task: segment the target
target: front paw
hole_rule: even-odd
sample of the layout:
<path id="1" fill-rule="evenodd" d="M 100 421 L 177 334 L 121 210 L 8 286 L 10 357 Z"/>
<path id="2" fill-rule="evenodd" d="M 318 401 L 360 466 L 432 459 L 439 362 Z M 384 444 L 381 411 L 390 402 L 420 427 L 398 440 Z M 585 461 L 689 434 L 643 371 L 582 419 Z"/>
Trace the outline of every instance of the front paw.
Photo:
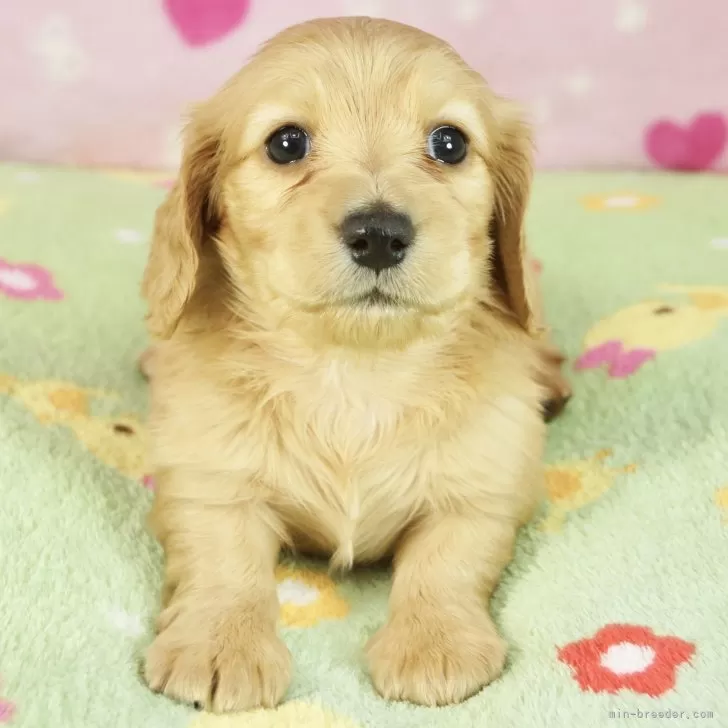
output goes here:
<path id="1" fill-rule="evenodd" d="M 487 614 L 457 619 L 441 611 L 415 611 L 398 613 L 372 637 L 367 646 L 367 653 L 372 679 L 376 689 L 385 699 L 406 701 L 428 706 L 446 705 L 463 701 L 500 675 L 505 661 L 506 647 Z"/>
<path id="2" fill-rule="evenodd" d="M 270 708 L 278 704 L 287 690 L 290 680 L 290 653 L 271 625 L 249 612 L 232 610 L 224 615 L 184 611 L 180 612 L 169 625 L 163 628 L 147 651 L 145 669 L 145 677 L 152 690 L 163 693 L 171 698 L 215 712 L 240 711 L 261 707 Z"/>

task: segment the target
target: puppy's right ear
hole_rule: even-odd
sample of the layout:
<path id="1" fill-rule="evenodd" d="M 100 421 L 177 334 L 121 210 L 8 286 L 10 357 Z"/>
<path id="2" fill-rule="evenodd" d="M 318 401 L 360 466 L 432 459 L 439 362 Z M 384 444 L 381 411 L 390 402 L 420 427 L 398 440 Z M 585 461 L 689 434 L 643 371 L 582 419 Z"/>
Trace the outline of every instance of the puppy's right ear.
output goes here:
<path id="1" fill-rule="evenodd" d="M 216 181 L 219 152 L 219 135 L 202 130 L 194 121 L 186 130 L 183 157 L 178 180 L 156 213 L 154 230 L 149 257 L 142 283 L 142 294 L 148 304 L 147 322 L 150 334 L 156 338 L 167 339 L 173 334 L 187 304 L 195 291 L 201 252 L 219 226 L 219 209 L 216 190 Z"/>

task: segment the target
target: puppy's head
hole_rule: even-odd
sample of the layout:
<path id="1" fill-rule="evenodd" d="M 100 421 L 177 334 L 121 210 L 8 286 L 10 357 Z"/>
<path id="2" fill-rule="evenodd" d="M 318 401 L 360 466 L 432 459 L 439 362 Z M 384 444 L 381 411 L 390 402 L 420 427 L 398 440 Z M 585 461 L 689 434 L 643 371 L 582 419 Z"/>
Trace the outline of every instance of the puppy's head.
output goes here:
<path id="1" fill-rule="evenodd" d="M 531 174 L 530 137 L 513 106 L 501 99 L 442 41 L 412 28 L 382 20 L 344 19 L 313 22 L 291 28 L 273 39 L 214 98 L 197 108 L 187 130 L 180 179 L 161 208 L 143 288 L 150 307 L 150 328 L 157 336 L 168 337 L 195 302 L 206 296 L 225 296 L 227 308 L 264 328 L 290 327 L 341 343 L 403 343 L 434 328 L 448 326 L 457 312 L 477 303 L 507 309 L 522 326 L 529 327 L 530 313 L 523 270 L 522 227 Z"/>

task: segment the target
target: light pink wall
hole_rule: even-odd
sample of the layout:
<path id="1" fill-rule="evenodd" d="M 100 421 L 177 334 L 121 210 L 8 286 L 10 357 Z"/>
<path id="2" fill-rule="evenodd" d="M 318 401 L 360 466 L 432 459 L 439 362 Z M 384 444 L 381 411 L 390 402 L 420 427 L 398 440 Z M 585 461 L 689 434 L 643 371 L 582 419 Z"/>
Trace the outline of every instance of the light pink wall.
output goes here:
<path id="1" fill-rule="evenodd" d="M 444 37 L 501 92 L 528 103 L 536 123 L 540 165 L 552 167 L 641 167 L 657 164 L 668 167 L 728 168 L 725 150 L 728 112 L 728 3 L 724 0 L 547 0 L 192 0 L 19 0 L 4 2 L 0 14 L 0 158 L 126 166 L 167 167 L 176 164 L 178 119 L 189 102 L 208 95 L 247 58 L 260 42 L 288 24 L 318 16 L 369 14 L 405 21 Z"/>

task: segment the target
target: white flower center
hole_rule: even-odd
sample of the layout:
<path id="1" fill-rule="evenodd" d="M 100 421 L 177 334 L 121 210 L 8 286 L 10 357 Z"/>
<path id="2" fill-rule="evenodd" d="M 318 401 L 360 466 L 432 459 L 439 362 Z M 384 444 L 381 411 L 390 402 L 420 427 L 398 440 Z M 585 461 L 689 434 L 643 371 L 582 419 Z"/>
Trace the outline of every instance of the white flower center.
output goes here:
<path id="1" fill-rule="evenodd" d="M 145 630 L 140 616 L 129 613 L 119 607 L 115 607 L 108 611 L 108 617 L 109 621 L 115 628 L 131 637 L 137 637 L 143 634 Z"/>
<path id="2" fill-rule="evenodd" d="M 291 604 L 297 606 L 306 606 L 313 603 L 319 598 L 319 594 L 318 590 L 303 583 L 292 579 L 286 579 L 278 584 L 277 590 L 279 601 L 283 603 Z"/>
<path id="3" fill-rule="evenodd" d="M 624 195 L 626 196 L 617 196 L 606 198 L 604 202 L 606 207 L 620 208 L 629 207 L 633 207 L 639 204 L 639 198 L 632 196 Z"/>
<path id="4" fill-rule="evenodd" d="M 0 269 L 0 283 L 9 288 L 21 291 L 29 291 L 37 288 L 37 281 L 30 275 L 18 269 L 8 268 Z"/>
<path id="5" fill-rule="evenodd" d="M 137 244 L 142 243 L 144 239 L 142 234 L 138 231 L 133 229 L 119 229 L 115 231 L 115 236 L 118 242 L 125 244 Z"/>
<path id="6" fill-rule="evenodd" d="M 643 672 L 654 662 L 655 652 L 652 647 L 625 642 L 610 646 L 601 656 L 600 661 L 602 666 L 619 675 Z"/>

